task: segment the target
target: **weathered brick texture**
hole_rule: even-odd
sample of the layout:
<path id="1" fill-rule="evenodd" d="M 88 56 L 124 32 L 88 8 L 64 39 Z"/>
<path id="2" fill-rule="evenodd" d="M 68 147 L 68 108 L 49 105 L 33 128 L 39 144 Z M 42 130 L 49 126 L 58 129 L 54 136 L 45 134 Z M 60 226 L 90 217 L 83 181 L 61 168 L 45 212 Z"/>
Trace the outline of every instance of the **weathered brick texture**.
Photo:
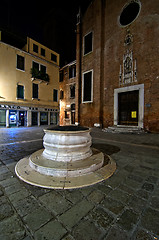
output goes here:
<path id="1" fill-rule="evenodd" d="M 82 60 L 77 59 L 77 65 L 81 61 L 81 73 L 93 69 L 93 103 L 81 103 L 79 112 L 80 114 L 80 123 L 83 125 L 92 126 L 96 123 L 100 123 L 104 127 L 106 127 L 114 125 L 114 89 L 125 87 L 129 87 L 135 85 L 144 84 L 144 110 L 143 127 L 148 130 L 153 131 L 159 131 L 159 46 L 158 42 L 159 36 L 159 0 L 141 0 L 141 10 L 136 20 L 126 27 L 121 27 L 118 22 L 118 18 L 120 15 L 123 8 L 128 1 L 124 0 L 94 0 L 88 8 L 82 20 L 81 25 L 82 43 L 77 42 L 77 53 L 81 48 L 81 59 Z M 120 65 L 123 70 L 123 55 L 129 50 L 133 55 L 133 69 L 136 60 L 136 73 L 137 81 L 128 83 L 121 86 L 119 83 L 119 77 Z M 83 40 L 85 35 L 92 30 L 93 33 L 93 51 L 84 57 L 83 53 Z M 129 32 L 132 37 L 132 41 L 130 45 L 125 46 L 124 41 Z M 82 85 L 81 87 L 81 96 L 82 94 Z M 81 83 L 82 81 L 82 73 L 81 75 Z"/>

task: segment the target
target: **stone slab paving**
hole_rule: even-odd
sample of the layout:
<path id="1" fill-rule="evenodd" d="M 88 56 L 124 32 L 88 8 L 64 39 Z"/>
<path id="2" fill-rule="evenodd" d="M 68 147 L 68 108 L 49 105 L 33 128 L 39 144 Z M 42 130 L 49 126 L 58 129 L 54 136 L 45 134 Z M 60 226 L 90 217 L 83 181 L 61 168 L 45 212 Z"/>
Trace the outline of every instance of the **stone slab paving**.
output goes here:
<path id="1" fill-rule="evenodd" d="M 14 173 L 14 167 L 18 160 L 42 148 L 43 127 L 0 129 L 0 240 L 45 240 L 124 240 L 128 239 L 133 240 L 148 240 L 159 239 L 159 134 L 114 134 L 102 132 L 100 129 L 92 129 L 93 143 L 93 147 L 97 148 L 101 151 L 110 155 L 117 162 L 117 169 L 114 175 L 105 181 L 99 184 L 84 188 L 72 190 L 52 190 L 31 186 L 19 180 Z"/>

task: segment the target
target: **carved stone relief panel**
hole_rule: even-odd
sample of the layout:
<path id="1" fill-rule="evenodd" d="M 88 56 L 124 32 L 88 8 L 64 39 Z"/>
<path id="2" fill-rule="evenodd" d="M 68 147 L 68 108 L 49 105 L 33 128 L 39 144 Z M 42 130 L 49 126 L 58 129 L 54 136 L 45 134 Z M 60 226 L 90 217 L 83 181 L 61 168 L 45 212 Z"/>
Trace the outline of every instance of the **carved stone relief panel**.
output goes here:
<path id="1" fill-rule="evenodd" d="M 137 82 L 137 67 L 136 60 L 137 59 L 133 60 L 133 54 L 132 50 L 127 49 L 126 53 L 123 56 L 123 63 L 124 64 L 120 65 L 119 78 L 119 84 L 120 86 L 123 85 L 129 84 L 135 82 Z"/>

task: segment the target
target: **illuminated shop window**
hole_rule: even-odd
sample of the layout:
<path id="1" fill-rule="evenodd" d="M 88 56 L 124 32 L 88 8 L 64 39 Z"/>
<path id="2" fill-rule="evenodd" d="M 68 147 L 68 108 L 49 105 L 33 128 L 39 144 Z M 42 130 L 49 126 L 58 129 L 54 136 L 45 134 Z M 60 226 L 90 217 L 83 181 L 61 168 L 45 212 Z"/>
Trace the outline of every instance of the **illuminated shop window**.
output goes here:
<path id="1" fill-rule="evenodd" d="M 0 126 L 6 126 L 6 110 L 0 110 Z"/>
<path id="2" fill-rule="evenodd" d="M 40 125 L 47 125 L 48 123 L 48 113 L 46 112 L 40 112 Z"/>

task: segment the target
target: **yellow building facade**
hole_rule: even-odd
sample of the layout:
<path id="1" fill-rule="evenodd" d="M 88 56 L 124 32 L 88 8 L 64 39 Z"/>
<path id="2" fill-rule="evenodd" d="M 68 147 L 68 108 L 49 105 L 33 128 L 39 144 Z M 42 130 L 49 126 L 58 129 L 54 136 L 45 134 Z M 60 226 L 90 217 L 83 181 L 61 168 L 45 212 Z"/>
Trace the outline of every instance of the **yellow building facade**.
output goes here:
<path id="1" fill-rule="evenodd" d="M 59 54 L 46 47 L 30 38 L 27 38 L 27 42 L 23 49 L 19 49 L 10 45 L 0 41 L 0 107 L 0 126 L 4 127 L 21 126 L 45 125 L 58 124 L 59 106 L 58 96 L 59 88 Z"/>

